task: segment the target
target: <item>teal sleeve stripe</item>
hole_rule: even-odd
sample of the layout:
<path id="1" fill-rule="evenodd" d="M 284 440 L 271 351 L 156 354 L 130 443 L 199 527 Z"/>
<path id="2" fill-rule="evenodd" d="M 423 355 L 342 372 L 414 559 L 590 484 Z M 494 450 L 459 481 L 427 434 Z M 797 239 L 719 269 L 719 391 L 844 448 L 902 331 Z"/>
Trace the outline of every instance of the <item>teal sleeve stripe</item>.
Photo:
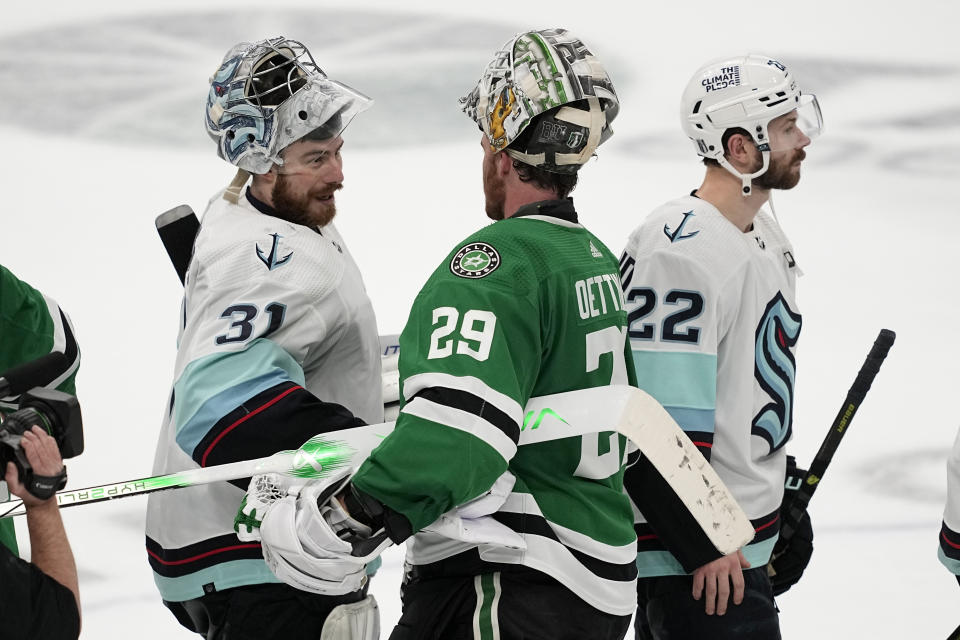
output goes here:
<path id="1" fill-rule="evenodd" d="M 177 432 L 176 441 L 181 448 L 189 454 L 217 421 L 248 399 L 272 387 L 288 381 L 304 385 L 304 375 L 299 363 L 287 352 L 269 340 L 257 339 L 244 351 L 209 355 L 190 363 L 175 384 L 174 391 Z"/>
<path id="2" fill-rule="evenodd" d="M 956 575 L 960 575 L 960 560 L 953 559 L 946 556 L 942 548 L 938 548 L 938 557 L 941 563 L 952 573 Z"/>
<path id="3" fill-rule="evenodd" d="M 714 433 L 715 429 L 715 412 L 712 410 L 679 408 L 670 406 L 664 407 L 671 416 L 683 430 L 689 432 L 693 431 L 707 433 Z"/>
<path id="4" fill-rule="evenodd" d="M 162 598 L 167 601 L 178 602 L 198 598 L 205 594 L 203 585 L 213 583 L 218 591 L 239 586 L 280 582 L 262 560 L 248 559 L 250 560 L 238 560 L 216 565 L 185 576 L 174 578 L 164 577 L 154 573 L 154 579 Z M 366 575 L 373 576 L 382 564 L 382 559 L 378 556 L 366 566 Z"/>
<path id="5" fill-rule="evenodd" d="M 716 404 L 716 391 L 717 357 L 713 354 L 686 352 L 671 352 L 640 350 L 633 349 L 633 359 L 637 376 L 638 386 L 656 399 L 664 406 L 679 408 L 714 411 Z"/>
<path id="6" fill-rule="evenodd" d="M 638 553 L 637 559 L 638 573 L 639 578 L 653 577 L 671 575 L 687 575 L 681 565 L 669 551 L 661 550 L 659 551 L 646 551 Z"/>
<path id="7" fill-rule="evenodd" d="M 687 575 L 681 565 L 668 550 L 639 552 L 637 557 L 638 577 L 642 578 L 672 575 Z M 768 563 L 778 537 L 774 537 L 753 544 L 749 544 L 742 549 L 745 557 L 754 569 Z"/>
<path id="8" fill-rule="evenodd" d="M 217 591 L 247 585 L 280 582 L 269 569 L 263 560 L 250 559 L 246 560 L 237 560 L 220 564 L 183 576 L 175 578 L 164 577 L 154 573 L 154 579 L 163 600 L 174 602 L 179 602 L 198 598 L 205 594 L 203 585 L 215 584 Z"/>

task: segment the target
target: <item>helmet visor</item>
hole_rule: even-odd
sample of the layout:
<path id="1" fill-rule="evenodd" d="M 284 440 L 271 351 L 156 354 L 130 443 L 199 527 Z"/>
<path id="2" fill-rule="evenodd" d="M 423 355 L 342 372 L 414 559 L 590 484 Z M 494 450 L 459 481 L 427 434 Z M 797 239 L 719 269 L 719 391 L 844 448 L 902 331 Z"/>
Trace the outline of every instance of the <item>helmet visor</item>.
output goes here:
<path id="1" fill-rule="evenodd" d="M 821 133 L 823 126 L 822 114 L 816 96 L 811 94 L 802 94 L 799 99 L 798 107 L 794 110 L 776 118 L 768 123 L 769 145 L 771 151 L 783 151 L 800 148 L 808 144 Z"/>

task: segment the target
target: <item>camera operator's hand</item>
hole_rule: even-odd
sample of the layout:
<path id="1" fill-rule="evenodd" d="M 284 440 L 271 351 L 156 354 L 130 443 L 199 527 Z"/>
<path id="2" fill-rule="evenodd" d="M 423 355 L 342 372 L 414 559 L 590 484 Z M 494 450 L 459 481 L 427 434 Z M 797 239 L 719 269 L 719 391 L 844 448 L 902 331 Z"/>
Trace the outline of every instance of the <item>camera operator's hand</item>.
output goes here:
<path id="1" fill-rule="evenodd" d="M 34 426 L 29 430 L 23 433 L 20 445 L 33 471 L 34 481 L 39 480 L 59 478 L 65 469 L 56 440 L 38 426 Z M 14 463 L 8 461 L 5 478 L 11 493 L 21 499 L 26 507 L 33 507 L 41 505 L 52 499 L 53 494 L 44 499 L 37 497 L 23 482 Z"/>

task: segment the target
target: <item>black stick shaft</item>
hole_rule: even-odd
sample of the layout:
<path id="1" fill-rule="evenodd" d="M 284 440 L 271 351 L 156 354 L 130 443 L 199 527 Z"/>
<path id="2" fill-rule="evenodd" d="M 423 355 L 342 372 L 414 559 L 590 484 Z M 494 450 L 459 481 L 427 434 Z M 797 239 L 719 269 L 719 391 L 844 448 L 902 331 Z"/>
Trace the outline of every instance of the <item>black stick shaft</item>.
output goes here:
<path id="1" fill-rule="evenodd" d="M 156 226 L 161 239 L 180 280 L 183 284 L 192 255 L 195 239 L 200 227 L 200 224 L 190 205 L 180 205 L 156 217 Z"/>
<path id="2" fill-rule="evenodd" d="M 786 546 L 807 509 L 809 502 L 833 457 L 855 414 L 870 388 L 895 339 L 895 332 L 882 328 L 854 381 L 839 412 L 813 460 L 783 519 L 775 554 Z"/>

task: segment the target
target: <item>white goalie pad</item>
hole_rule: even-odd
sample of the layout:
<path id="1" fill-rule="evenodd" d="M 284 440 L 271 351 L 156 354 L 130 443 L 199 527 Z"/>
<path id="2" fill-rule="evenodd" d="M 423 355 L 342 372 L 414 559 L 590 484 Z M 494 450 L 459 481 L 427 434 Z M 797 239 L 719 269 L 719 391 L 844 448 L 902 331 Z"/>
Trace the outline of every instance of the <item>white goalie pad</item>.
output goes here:
<path id="1" fill-rule="evenodd" d="M 320 640 L 378 640 L 380 630 L 378 604 L 372 595 L 368 595 L 365 599 L 355 603 L 340 605 L 333 609 L 326 620 L 321 633 Z"/>

